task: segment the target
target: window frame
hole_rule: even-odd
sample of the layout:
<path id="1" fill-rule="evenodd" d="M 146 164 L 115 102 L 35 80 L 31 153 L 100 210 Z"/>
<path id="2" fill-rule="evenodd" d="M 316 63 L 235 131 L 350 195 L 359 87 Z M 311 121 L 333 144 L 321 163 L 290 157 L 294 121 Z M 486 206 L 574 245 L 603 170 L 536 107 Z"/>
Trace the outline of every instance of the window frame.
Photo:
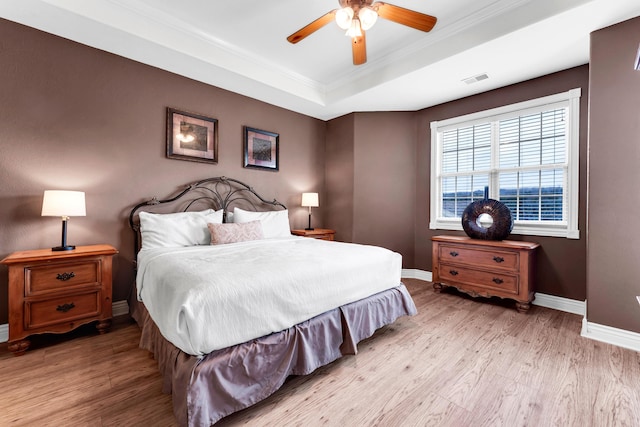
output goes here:
<path id="1" fill-rule="evenodd" d="M 438 215 L 442 210 L 442 178 L 443 146 L 442 135 L 443 131 L 490 122 L 493 129 L 502 120 L 555 108 L 566 108 L 567 125 L 566 130 L 567 153 L 565 185 L 566 195 L 563 200 L 567 220 L 550 223 L 546 221 L 514 221 L 512 234 L 561 237 L 572 239 L 580 239 L 580 234 L 578 226 L 579 211 L 579 129 L 581 88 L 576 88 L 565 92 L 521 102 L 431 123 L 431 160 L 430 229 L 463 230 L 460 218 L 442 217 Z M 489 198 L 499 199 L 499 189 L 496 184 L 499 168 L 491 168 Z M 492 131 L 491 149 L 494 157 L 497 151 L 495 135 Z"/>

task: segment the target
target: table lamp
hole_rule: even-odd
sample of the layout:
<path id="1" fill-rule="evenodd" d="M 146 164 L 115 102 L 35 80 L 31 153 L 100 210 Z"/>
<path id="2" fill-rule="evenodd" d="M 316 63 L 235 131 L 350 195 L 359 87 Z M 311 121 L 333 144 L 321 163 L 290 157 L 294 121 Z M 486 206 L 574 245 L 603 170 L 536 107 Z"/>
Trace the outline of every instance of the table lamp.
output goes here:
<path id="1" fill-rule="evenodd" d="M 51 249 L 54 251 L 65 251 L 75 249 L 74 245 L 67 245 L 67 222 L 70 216 L 86 216 L 85 193 L 78 191 L 50 190 L 45 190 L 44 195 L 41 216 L 60 216 L 62 219 L 62 238 L 61 245 Z"/>
<path id="2" fill-rule="evenodd" d="M 309 207 L 309 220 L 308 227 L 304 230 L 315 230 L 311 226 L 311 207 L 319 207 L 318 193 L 302 193 L 302 200 L 301 207 Z"/>

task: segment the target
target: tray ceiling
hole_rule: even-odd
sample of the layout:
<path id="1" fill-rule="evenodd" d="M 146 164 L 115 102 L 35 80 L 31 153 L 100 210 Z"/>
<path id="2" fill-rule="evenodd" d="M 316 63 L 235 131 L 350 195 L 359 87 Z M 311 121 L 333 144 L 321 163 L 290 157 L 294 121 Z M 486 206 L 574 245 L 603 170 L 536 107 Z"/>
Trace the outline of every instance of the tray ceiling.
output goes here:
<path id="1" fill-rule="evenodd" d="M 0 4 L 0 17 L 17 22 L 91 46 L 300 113 L 325 120 L 356 111 L 396 111 L 417 110 L 572 67 L 589 62 L 589 32 L 640 15 L 640 2 L 633 0 L 395 0 L 389 3 L 438 17 L 438 22 L 432 32 L 424 33 L 380 18 L 367 33 L 367 63 L 359 66 L 352 65 L 350 40 L 333 22 L 293 46 L 285 37 L 338 6 L 338 0 L 230 0 L 226 1 L 194 0 L 3 0 Z M 631 68 L 637 52 L 629 52 Z"/>

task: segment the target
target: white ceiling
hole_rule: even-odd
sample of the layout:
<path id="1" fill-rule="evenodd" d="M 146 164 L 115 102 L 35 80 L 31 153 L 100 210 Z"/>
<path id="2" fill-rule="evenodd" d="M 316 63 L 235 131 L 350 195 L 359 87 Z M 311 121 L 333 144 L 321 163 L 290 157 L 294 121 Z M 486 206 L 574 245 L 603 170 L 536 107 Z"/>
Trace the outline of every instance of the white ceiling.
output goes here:
<path id="1" fill-rule="evenodd" d="M 0 8 L 1 17 L 278 106 L 324 120 L 356 111 L 376 111 L 417 110 L 589 62 L 589 32 L 640 15 L 640 0 L 391 0 L 392 4 L 436 16 L 439 22 L 428 34 L 380 18 L 367 33 L 367 63 L 358 67 L 352 64 L 350 39 L 333 22 L 295 45 L 288 43 L 286 37 L 339 5 L 337 0 L 1 0 Z M 461 80 L 486 72 L 489 78 L 469 85 Z M 629 52 L 631 66 L 637 52 Z"/>

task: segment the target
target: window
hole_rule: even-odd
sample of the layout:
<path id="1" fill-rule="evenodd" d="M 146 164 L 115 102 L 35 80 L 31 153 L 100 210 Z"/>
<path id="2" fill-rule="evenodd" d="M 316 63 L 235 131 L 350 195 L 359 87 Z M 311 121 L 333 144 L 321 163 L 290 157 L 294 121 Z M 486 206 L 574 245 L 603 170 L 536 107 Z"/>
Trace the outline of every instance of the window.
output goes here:
<path id="1" fill-rule="evenodd" d="M 461 216 L 468 203 L 484 198 L 486 190 L 490 198 L 500 200 L 508 206 L 514 218 L 513 233 L 518 234 L 579 238 L 578 221 L 578 209 L 579 137 L 578 133 L 580 89 L 442 121 L 431 123 L 432 158 L 431 179 L 431 214 L 430 229 L 462 230 Z"/>

